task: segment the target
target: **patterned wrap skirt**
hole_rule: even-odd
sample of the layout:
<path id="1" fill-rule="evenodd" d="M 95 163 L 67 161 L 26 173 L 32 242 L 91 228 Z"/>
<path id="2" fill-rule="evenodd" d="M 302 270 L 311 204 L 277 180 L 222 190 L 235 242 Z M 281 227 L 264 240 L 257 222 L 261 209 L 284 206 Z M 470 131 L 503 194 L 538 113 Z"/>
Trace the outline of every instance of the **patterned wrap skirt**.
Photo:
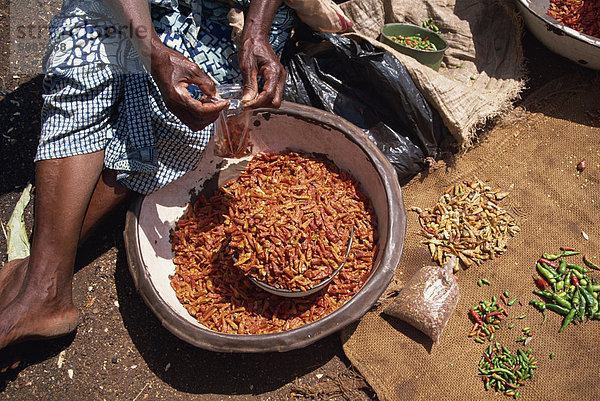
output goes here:
<path id="1" fill-rule="evenodd" d="M 193 132 L 166 108 L 156 85 L 142 64 L 129 38 L 127 26 L 119 25 L 100 0 L 65 0 L 61 12 L 54 17 L 49 25 L 50 39 L 48 49 L 44 58 L 44 102 L 42 110 L 42 130 L 35 160 L 55 159 L 105 150 L 104 166 L 118 172 L 117 177 L 121 185 L 142 194 L 148 194 L 175 180 L 195 167 L 214 130 L 212 124 L 198 132 Z M 250 0 L 213 1 L 205 0 L 149 0 L 154 29 L 164 43 L 193 61 L 218 84 L 241 82 L 236 46 L 232 40 L 227 14 L 232 7 L 247 9 Z M 291 32 L 294 20 L 294 12 L 283 4 L 279 9 L 271 27 L 270 42 L 276 54 L 280 53 Z M 194 97 L 202 96 L 194 85 L 187 88 Z"/>

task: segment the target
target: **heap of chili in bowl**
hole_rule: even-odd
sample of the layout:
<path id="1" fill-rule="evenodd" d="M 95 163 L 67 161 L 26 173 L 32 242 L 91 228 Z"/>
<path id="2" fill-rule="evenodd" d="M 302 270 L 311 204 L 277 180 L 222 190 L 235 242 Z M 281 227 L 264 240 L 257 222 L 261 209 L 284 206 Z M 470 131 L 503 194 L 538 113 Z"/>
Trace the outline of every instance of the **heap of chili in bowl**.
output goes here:
<path id="1" fill-rule="evenodd" d="M 527 27 L 536 38 L 554 53 L 567 58 L 582 66 L 600 71 L 600 6 L 598 0 L 516 0 L 517 8 Z"/>
<path id="2" fill-rule="evenodd" d="M 128 215 L 125 235 L 129 267 L 139 292 L 146 303 L 172 333 L 195 346 L 215 351 L 234 352 L 285 351 L 306 346 L 360 318 L 377 300 L 391 280 L 401 257 L 406 225 L 406 218 L 400 186 L 394 169 L 386 158 L 358 128 L 337 116 L 306 106 L 284 103 L 279 110 L 265 109 L 254 111 L 251 118 L 253 154 L 242 160 L 223 159 L 213 154 L 210 143 L 195 170 L 162 189 L 139 199 Z M 267 269 L 291 269 L 288 278 L 303 269 L 302 258 L 311 260 L 313 266 L 329 267 L 338 262 L 340 248 L 348 238 L 348 227 L 353 227 L 353 242 L 345 265 L 332 282 L 318 294 L 299 298 L 284 298 L 264 292 L 249 281 L 243 269 L 233 264 L 249 255 L 262 260 Z M 272 211 L 267 202 L 251 208 L 244 204 L 251 197 L 261 200 L 264 195 L 279 199 L 284 205 Z M 311 214 L 303 210 L 312 195 L 322 198 L 321 206 Z M 288 180 L 286 191 L 277 195 L 275 183 Z M 287 162 L 287 174 L 275 173 Z M 269 237 L 270 241 L 256 241 L 261 235 Z M 286 263 L 271 264 L 278 258 Z"/>
<path id="3" fill-rule="evenodd" d="M 401 53 L 411 56 L 421 63 L 428 66 L 437 71 L 440 67 L 445 52 L 448 47 L 448 43 L 441 35 L 427 28 L 408 23 L 391 23 L 383 25 L 380 36 L 380 41 L 386 44 Z"/>

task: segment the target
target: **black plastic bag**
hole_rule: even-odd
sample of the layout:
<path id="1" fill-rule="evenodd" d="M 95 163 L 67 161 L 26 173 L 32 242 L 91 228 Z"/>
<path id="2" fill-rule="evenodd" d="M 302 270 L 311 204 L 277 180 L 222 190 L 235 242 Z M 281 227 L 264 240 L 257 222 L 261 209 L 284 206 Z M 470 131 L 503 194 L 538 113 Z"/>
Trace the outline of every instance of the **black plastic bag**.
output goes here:
<path id="1" fill-rule="evenodd" d="M 400 181 L 406 181 L 427 165 L 426 158 L 438 159 L 441 144 L 445 138 L 450 136 L 439 115 L 427 102 L 401 63 L 390 53 L 374 47 L 366 41 L 359 43 L 346 36 L 315 32 L 299 40 L 292 40 L 282 54 L 281 60 L 287 72 L 284 99 L 290 101 L 315 107 L 339 115 L 362 129 L 395 167 Z"/>

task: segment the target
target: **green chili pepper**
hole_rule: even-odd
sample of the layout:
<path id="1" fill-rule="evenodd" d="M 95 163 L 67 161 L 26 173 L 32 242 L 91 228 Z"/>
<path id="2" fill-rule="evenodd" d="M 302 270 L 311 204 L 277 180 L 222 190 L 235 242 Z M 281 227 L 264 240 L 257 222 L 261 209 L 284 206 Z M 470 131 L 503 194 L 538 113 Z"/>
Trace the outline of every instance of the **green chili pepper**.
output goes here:
<path id="1" fill-rule="evenodd" d="M 574 317 L 576 312 L 576 308 L 572 308 L 569 312 L 565 317 L 562 324 L 560 330 L 559 328 L 559 333 L 563 331 L 572 321 Z"/>
<path id="2" fill-rule="evenodd" d="M 584 276 L 585 275 L 576 269 L 571 269 L 571 271 L 579 280 L 583 279 Z"/>
<path id="3" fill-rule="evenodd" d="M 572 307 L 571 303 L 564 298 L 558 294 L 553 292 L 548 291 L 534 290 L 533 292 L 537 295 L 544 297 L 549 300 L 553 300 L 559 305 L 569 309 Z"/>
<path id="4" fill-rule="evenodd" d="M 512 323 L 507 327 L 510 329 L 512 329 L 515 325 L 516 324 Z"/>
<path id="5" fill-rule="evenodd" d="M 558 278 L 559 275 L 555 268 L 546 263 L 542 262 L 539 262 L 542 266 L 543 267 L 549 271 L 555 278 Z"/>
<path id="6" fill-rule="evenodd" d="M 575 264 L 568 263 L 567 266 L 568 268 L 573 269 L 578 272 L 583 274 L 587 273 L 587 270 L 582 266 Z"/>
<path id="7" fill-rule="evenodd" d="M 565 276 L 564 281 L 563 279 L 564 284 L 564 288 L 568 288 L 571 282 L 571 277 L 573 273 L 570 269 L 567 274 Z"/>
<path id="8" fill-rule="evenodd" d="M 587 304 L 587 309 L 592 314 L 598 311 L 598 301 L 588 292 L 586 288 L 580 285 L 579 288 L 580 292 L 585 299 L 585 300 Z"/>
<path id="9" fill-rule="evenodd" d="M 536 265 L 537 270 L 540 275 L 547 281 L 551 284 L 556 284 L 557 274 L 554 274 L 543 266 L 539 261 Z"/>
<path id="10" fill-rule="evenodd" d="M 477 285 L 480 287 L 482 287 L 483 283 L 481 279 L 477 281 Z"/>
<path id="11" fill-rule="evenodd" d="M 528 314 L 523 314 L 519 316 L 518 315 L 517 319 L 523 319 L 528 316 L 526 315 Z"/>
<path id="12" fill-rule="evenodd" d="M 585 317 L 585 313 L 587 302 L 586 298 L 579 291 L 580 296 L 579 297 L 579 303 L 578 310 L 577 314 L 578 320 L 583 322 Z M 578 290 L 583 289 L 580 287 L 578 287 Z"/>
<path id="13" fill-rule="evenodd" d="M 540 311 L 544 311 L 546 308 L 545 304 L 539 300 L 533 299 L 531 300 L 530 300 L 529 304 L 533 306 Z"/>
<path id="14" fill-rule="evenodd" d="M 551 352 L 549 356 L 551 360 L 552 359 L 555 357 L 555 353 L 553 351 L 552 354 Z"/>
<path id="15" fill-rule="evenodd" d="M 544 258 L 548 260 L 552 261 L 556 260 L 562 256 L 562 254 L 553 254 L 543 253 L 542 256 L 542 258 Z"/>
<path id="16" fill-rule="evenodd" d="M 562 256 L 571 256 L 578 255 L 582 252 L 578 251 L 566 250 L 562 252 Z"/>
<path id="17" fill-rule="evenodd" d="M 484 278 L 481 279 L 481 280 L 483 284 L 490 285 L 491 285 L 490 281 L 488 279 Z"/>
<path id="18" fill-rule="evenodd" d="M 508 306 L 512 306 L 517 300 L 518 302 L 518 298 L 514 298 L 510 300 L 507 303 Z"/>
<path id="19" fill-rule="evenodd" d="M 485 342 L 482 338 L 478 337 L 476 337 L 474 341 L 478 343 L 484 344 L 483 343 Z"/>
<path id="20" fill-rule="evenodd" d="M 513 380 L 517 379 L 516 378 L 515 374 L 511 371 L 507 369 L 503 368 L 497 368 L 487 371 L 490 373 L 501 373 L 507 376 Z"/>
<path id="21" fill-rule="evenodd" d="M 562 275 L 566 273 L 567 268 L 567 264 L 565 260 L 563 259 L 561 259 L 559 263 L 559 266 L 556 271 L 557 271 L 558 274 Z"/>
<path id="22" fill-rule="evenodd" d="M 599 292 L 600 290 L 600 285 L 597 285 L 589 283 L 588 287 L 588 291 L 593 292 Z"/>
<path id="23" fill-rule="evenodd" d="M 562 315 L 565 316 L 569 313 L 570 310 L 561 306 L 551 303 L 546 303 L 545 305 L 546 309 L 553 311 Z"/>
<path id="24" fill-rule="evenodd" d="M 562 291 L 564 288 L 564 281 L 559 279 L 555 285 L 555 290 L 558 291 Z"/>
<path id="25" fill-rule="evenodd" d="M 590 260 L 587 256 L 588 255 L 583 255 L 583 261 L 587 267 L 588 267 L 595 270 L 600 270 L 600 267 L 599 267 Z"/>

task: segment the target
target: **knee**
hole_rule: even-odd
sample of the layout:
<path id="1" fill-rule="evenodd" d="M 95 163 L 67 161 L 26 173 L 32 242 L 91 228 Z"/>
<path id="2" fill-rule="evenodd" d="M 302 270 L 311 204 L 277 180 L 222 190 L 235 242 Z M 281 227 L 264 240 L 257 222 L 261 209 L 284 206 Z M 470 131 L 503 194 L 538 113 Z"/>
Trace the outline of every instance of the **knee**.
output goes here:
<path id="1" fill-rule="evenodd" d="M 133 191 L 123 186 L 118 182 L 117 177 L 117 171 L 110 169 L 103 169 L 101 176 L 101 181 L 105 186 L 113 189 L 115 194 L 125 196 L 131 194 Z"/>

